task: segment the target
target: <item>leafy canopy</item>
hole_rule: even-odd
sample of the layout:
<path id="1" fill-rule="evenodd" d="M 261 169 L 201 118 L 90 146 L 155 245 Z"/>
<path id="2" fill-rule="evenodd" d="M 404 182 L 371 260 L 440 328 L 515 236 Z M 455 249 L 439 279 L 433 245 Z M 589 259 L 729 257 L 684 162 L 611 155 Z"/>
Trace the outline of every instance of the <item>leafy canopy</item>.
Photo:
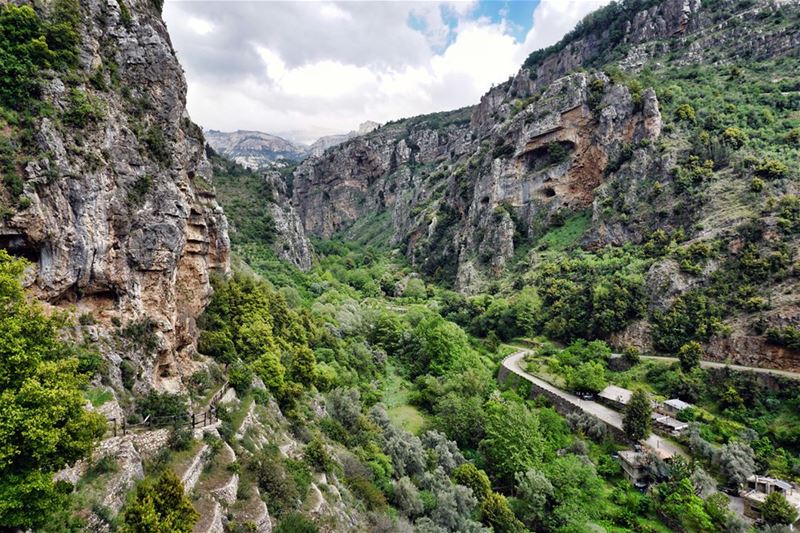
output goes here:
<path id="1" fill-rule="evenodd" d="M 0 525 L 15 528 L 36 528 L 46 523 L 50 513 L 61 507 L 64 497 L 52 478 L 52 473 L 89 455 L 94 443 L 104 433 L 105 421 L 101 415 L 87 412 L 83 408 L 85 401 L 82 392 L 88 379 L 79 372 L 79 362 L 70 346 L 59 340 L 57 334 L 64 321 L 60 316 L 45 317 L 39 306 L 27 301 L 19 280 L 25 266 L 24 261 L 13 258 L 5 251 L 0 249 Z"/>

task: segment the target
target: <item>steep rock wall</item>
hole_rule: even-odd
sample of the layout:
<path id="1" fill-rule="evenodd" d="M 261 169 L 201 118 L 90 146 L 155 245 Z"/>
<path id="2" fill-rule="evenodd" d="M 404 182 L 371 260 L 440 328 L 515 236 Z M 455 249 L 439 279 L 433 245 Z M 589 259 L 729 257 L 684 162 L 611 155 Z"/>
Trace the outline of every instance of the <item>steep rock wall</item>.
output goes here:
<path id="1" fill-rule="evenodd" d="M 124 6 L 113 0 L 86 0 L 81 3 L 80 65 L 68 80 L 47 72 L 43 97 L 57 111 L 55 117 L 38 119 L 33 134 L 38 154 L 24 169 L 24 194 L 29 204 L 0 225 L 0 244 L 33 260 L 27 284 L 32 295 L 59 308 L 76 308 L 78 314 L 90 313 L 103 334 L 132 323 L 146 321 L 158 341 L 153 354 L 138 353 L 139 380 L 166 389 L 180 389 L 180 376 L 191 368 L 196 335 L 195 321 L 210 297 L 209 273 L 228 270 L 229 245 L 226 220 L 209 184 L 211 168 L 205 156 L 202 131 L 190 121 L 185 108 L 186 84 L 164 24 L 152 1 L 128 0 Z M 79 128 L 56 118 L 70 108 L 75 91 L 83 92 L 100 112 L 98 118 Z"/>

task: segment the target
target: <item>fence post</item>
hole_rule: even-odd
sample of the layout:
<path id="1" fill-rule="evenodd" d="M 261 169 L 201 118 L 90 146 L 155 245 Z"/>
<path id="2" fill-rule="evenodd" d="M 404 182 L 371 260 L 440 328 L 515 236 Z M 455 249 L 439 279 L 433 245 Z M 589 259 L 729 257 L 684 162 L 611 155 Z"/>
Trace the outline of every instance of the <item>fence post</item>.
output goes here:
<path id="1" fill-rule="evenodd" d="M 195 413 L 192 413 L 192 427 L 194 430 L 195 424 Z"/>
<path id="2" fill-rule="evenodd" d="M 115 438 L 117 435 L 117 421 L 115 417 L 113 420 L 113 432 Z"/>
<path id="3" fill-rule="evenodd" d="M 127 420 L 123 419 L 122 424 L 122 433 L 124 437 L 126 434 L 126 428 L 127 426 L 126 421 Z"/>

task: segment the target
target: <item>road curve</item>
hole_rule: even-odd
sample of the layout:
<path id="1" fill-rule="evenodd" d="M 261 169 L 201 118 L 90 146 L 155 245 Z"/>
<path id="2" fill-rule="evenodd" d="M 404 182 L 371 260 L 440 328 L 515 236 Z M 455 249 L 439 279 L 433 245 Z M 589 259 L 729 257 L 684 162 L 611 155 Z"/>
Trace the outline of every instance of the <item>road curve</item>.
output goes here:
<path id="1" fill-rule="evenodd" d="M 753 367 L 702 360 L 700 364 L 702 368 L 723 368 L 727 367 L 734 371 L 759 373 L 773 375 L 793 379 L 800 380 L 800 373 L 796 372 L 760 367 Z M 658 356 L 646 356 L 642 355 L 639 359 L 648 360 L 670 363 L 678 362 L 680 360 L 676 357 Z"/>
<path id="2" fill-rule="evenodd" d="M 595 401 L 584 400 L 549 383 L 523 370 L 520 363 L 530 350 L 522 350 L 508 356 L 502 361 L 502 365 L 509 371 L 526 380 L 574 405 L 583 411 L 596 417 L 609 425 L 622 431 L 622 414 Z M 644 441 L 649 447 L 655 450 L 664 450 L 673 455 L 687 455 L 681 448 L 669 441 L 653 433 Z"/>

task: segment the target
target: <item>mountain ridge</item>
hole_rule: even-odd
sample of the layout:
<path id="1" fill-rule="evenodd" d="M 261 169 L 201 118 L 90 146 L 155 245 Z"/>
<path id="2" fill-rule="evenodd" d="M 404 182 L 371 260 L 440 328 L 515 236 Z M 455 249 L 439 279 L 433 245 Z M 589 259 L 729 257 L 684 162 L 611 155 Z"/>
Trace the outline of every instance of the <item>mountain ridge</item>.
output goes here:
<path id="1" fill-rule="evenodd" d="M 215 151 L 250 169 L 269 168 L 281 168 L 311 156 L 320 156 L 326 149 L 358 136 L 368 133 L 379 127 L 378 123 L 368 121 L 359 125 L 358 129 L 347 133 L 322 136 L 309 144 L 293 141 L 281 136 L 254 130 L 238 130 L 231 132 L 227 132 L 211 129 L 205 131 L 205 138 Z"/>

